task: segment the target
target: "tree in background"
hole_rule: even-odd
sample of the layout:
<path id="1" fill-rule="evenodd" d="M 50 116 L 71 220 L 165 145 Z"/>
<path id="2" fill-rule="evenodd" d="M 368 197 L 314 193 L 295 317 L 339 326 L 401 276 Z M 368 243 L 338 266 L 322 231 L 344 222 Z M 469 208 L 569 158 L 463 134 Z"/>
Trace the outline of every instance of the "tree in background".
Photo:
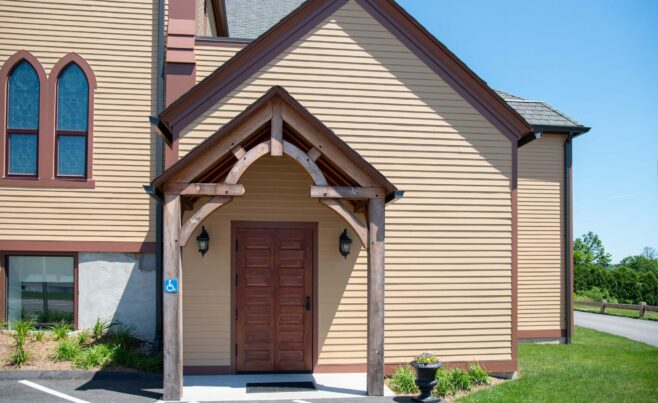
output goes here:
<path id="1" fill-rule="evenodd" d="M 598 235 L 590 231 L 581 237 L 576 239 L 574 243 L 574 265 L 584 265 L 589 266 L 594 265 L 602 267 L 608 267 L 611 262 L 611 255 L 606 252 L 602 242 Z"/>
<path id="2" fill-rule="evenodd" d="M 658 254 L 654 248 L 645 247 L 640 255 L 629 256 L 621 260 L 618 265 L 611 266 L 611 256 L 605 250 L 602 240 L 591 231 L 574 241 L 574 290 L 579 296 L 594 300 L 606 299 L 610 302 L 637 303 L 644 301 L 651 305 L 658 305 Z"/>

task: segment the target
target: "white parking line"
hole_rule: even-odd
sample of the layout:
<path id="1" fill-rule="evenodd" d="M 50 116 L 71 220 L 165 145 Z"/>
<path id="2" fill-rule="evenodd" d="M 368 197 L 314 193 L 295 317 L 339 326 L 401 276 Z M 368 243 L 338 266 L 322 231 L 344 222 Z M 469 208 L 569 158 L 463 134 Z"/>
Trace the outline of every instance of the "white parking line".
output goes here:
<path id="1" fill-rule="evenodd" d="M 51 389 L 37 384 L 26 380 L 22 380 L 18 382 L 20 383 L 33 388 L 52 395 L 72 402 L 79 403 L 90 403 L 86 401 L 79 399 Z"/>

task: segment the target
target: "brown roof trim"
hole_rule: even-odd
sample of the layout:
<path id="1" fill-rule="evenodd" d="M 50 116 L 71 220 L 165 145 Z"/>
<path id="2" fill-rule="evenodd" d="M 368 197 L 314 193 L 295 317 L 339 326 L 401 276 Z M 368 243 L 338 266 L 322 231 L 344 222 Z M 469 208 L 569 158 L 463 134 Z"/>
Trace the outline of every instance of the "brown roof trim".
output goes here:
<path id="1" fill-rule="evenodd" d="M 463 62 L 443 44 L 428 31 L 413 17 L 394 1 L 388 0 L 355 0 L 392 33 L 438 75 L 446 81 L 476 109 L 494 125 L 512 140 L 516 141 L 532 131 L 532 126 Z"/>
<path id="2" fill-rule="evenodd" d="M 211 4 L 213 15 L 215 22 L 216 32 L 217 36 L 222 37 L 227 37 L 229 34 L 228 29 L 228 25 L 226 15 L 225 0 L 211 0 Z"/>
<path id="3" fill-rule="evenodd" d="M 161 119 L 169 126 L 174 134 L 178 133 L 184 127 L 260 69 L 309 31 L 321 21 L 343 5 L 348 0 L 310 0 L 303 4 L 239 52 L 224 64 L 166 108 L 160 115 Z"/>
<path id="4" fill-rule="evenodd" d="M 337 147 L 337 149 L 367 175 L 374 180 L 389 193 L 398 191 L 395 185 L 390 182 L 385 176 L 340 138 L 331 130 L 305 108 L 282 87 L 274 86 L 237 116 L 208 138 L 169 168 L 158 177 L 153 180 L 152 184 L 157 188 L 161 189 L 165 183 L 182 171 L 189 165 L 197 163 L 198 158 L 216 145 L 221 142 L 225 134 L 229 133 L 246 121 L 254 111 L 258 111 L 274 98 L 276 97 L 299 113 L 310 123 L 323 134 L 327 140 Z"/>
<path id="5" fill-rule="evenodd" d="M 176 133 L 217 102 L 314 27 L 323 19 L 345 4 L 347 0 L 309 0 L 302 5 L 246 47 L 209 76 L 187 92 L 160 114 L 161 118 Z M 412 17 L 392 0 L 356 0 L 361 6 L 390 31 L 434 71 L 445 80 L 476 109 L 509 138 L 515 141 L 532 131 L 532 127 L 481 79 Z"/>

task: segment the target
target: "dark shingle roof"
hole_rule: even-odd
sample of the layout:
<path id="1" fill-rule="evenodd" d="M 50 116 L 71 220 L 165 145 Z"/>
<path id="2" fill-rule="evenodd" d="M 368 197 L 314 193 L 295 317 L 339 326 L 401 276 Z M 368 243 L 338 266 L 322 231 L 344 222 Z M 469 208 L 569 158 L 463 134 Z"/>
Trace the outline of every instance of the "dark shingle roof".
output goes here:
<path id="1" fill-rule="evenodd" d="M 225 0 L 225 5 L 229 36 L 233 38 L 255 39 L 299 6 L 305 0 Z"/>
<path id="2" fill-rule="evenodd" d="M 544 126 L 567 127 L 571 128 L 578 127 L 584 127 L 583 125 L 542 101 L 529 100 L 501 91 L 496 90 L 496 93 L 502 98 L 524 118 L 533 126 Z"/>

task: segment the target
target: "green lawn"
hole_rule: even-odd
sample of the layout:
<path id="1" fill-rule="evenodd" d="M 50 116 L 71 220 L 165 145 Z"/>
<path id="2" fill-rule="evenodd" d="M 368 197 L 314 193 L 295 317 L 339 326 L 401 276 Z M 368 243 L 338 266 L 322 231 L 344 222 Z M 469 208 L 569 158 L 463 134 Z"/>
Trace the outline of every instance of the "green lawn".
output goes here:
<path id="1" fill-rule="evenodd" d="M 658 401 L 658 349 L 642 343 L 588 329 L 577 327 L 573 345 L 519 344 L 519 379 L 501 384 L 472 394 L 459 400 L 461 402 L 628 402 L 638 403 Z"/>
<path id="2" fill-rule="evenodd" d="M 658 312 L 646 311 L 643 318 L 639 318 L 639 314 L 638 310 L 632 310 L 612 308 L 606 308 L 605 314 L 610 315 L 627 317 L 658 321 Z M 587 312 L 600 313 L 600 308 L 596 307 L 592 307 L 579 305 L 574 305 L 575 310 L 583 311 Z"/>

